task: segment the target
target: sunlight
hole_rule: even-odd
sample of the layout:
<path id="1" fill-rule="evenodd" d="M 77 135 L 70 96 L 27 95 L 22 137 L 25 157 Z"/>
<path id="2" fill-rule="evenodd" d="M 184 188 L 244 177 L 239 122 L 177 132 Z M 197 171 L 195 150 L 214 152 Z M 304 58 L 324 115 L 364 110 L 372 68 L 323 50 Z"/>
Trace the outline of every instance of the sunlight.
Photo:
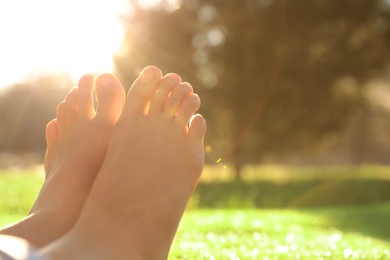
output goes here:
<path id="1" fill-rule="evenodd" d="M 98 73 L 106 71 L 112 71 L 114 67 L 112 57 L 119 49 L 124 33 L 123 28 L 118 18 L 118 13 L 131 12 L 131 7 L 126 0 L 110 0 L 100 1 L 86 0 L 82 1 L 74 0 L 61 1 L 45 0 L 30 1 L 26 0 L 0 1 L 0 33 L 1 37 L 0 48 L 0 87 L 18 82 L 29 76 L 41 75 L 45 73 L 68 72 L 74 79 L 86 73 Z"/>
<path id="2" fill-rule="evenodd" d="M 138 0 L 137 2 L 139 6 L 140 7 L 144 9 L 155 9 L 162 10 L 169 13 L 177 10 L 180 9 L 180 8 L 182 4 L 182 0 Z"/>
<path id="3" fill-rule="evenodd" d="M 157 7 L 161 2 L 161 0 L 138 0 L 138 3 L 140 7 L 145 9 Z"/>

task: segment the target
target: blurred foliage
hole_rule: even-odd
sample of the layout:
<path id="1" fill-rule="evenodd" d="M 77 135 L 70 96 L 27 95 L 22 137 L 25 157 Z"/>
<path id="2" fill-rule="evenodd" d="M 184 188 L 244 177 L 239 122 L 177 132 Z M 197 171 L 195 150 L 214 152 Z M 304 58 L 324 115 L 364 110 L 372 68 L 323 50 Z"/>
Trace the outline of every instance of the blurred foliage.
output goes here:
<path id="1" fill-rule="evenodd" d="M 56 106 L 64 99 L 65 95 L 72 85 L 70 79 L 65 75 L 50 75 L 48 76 L 39 78 L 26 83 L 22 83 L 12 86 L 0 92 L 0 152 L 12 152 L 16 154 L 22 154 L 35 153 L 43 155 L 46 147 L 45 134 L 45 127 L 48 122 L 56 117 Z"/>
<path id="2" fill-rule="evenodd" d="M 207 118 L 208 132 L 206 139 L 206 162 L 212 164 L 219 163 L 233 166 L 239 179 L 243 165 L 264 163 L 323 164 L 334 164 L 389 163 L 390 138 L 389 102 L 390 94 L 389 82 L 390 78 L 390 3 L 386 0 L 347 0 L 343 1 L 321 0 L 247 0 L 239 1 L 231 0 L 219 1 L 199 0 L 165 1 L 147 8 L 139 5 L 137 0 L 129 0 L 135 11 L 131 14 L 120 14 L 126 33 L 121 50 L 116 56 L 117 74 L 127 89 L 143 67 L 149 65 L 159 66 L 164 73 L 175 72 L 191 83 L 202 99 L 201 113 Z M 55 108 L 72 84 L 64 75 L 54 75 L 13 86 L 0 95 L 0 152 L 15 152 L 19 154 L 33 152 L 43 154 L 45 147 L 44 129 L 47 122 L 55 117 Z"/>
<path id="3" fill-rule="evenodd" d="M 257 163 L 271 160 L 281 162 L 316 162 L 325 152 L 336 161 L 341 157 L 343 162 L 358 163 L 373 160 L 389 162 L 382 152 L 390 146 L 384 135 L 373 135 L 379 124 L 387 133 L 390 128 L 383 118 L 388 116 L 388 110 L 376 118 L 379 112 L 370 105 L 365 86 L 370 80 L 385 77 L 389 65 L 390 35 L 389 25 L 390 11 L 389 2 L 381 0 L 345 1 L 318 0 L 308 1 L 262 0 L 226 1 L 186 0 L 178 10 L 168 8 L 166 2 L 154 8 L 145 9 L 138 7 L 134 15 L 123 20 L 128 32 L 122 55 L 117 57 L 118 70 L 124 82 L 130 83 L 139 69 L 150 64 L 160 66 L 164 72 L 177 72 L 187 81 L 191 82 L 204 101 L 200 112 L 208 119 L 208 134 L 206 142 L 210 151 L 206 160 L 212 163 L 222 158 L 225 162 L 234 164 L 238 172 L 245 163 Z M 138 1 L 132 1 L 135 7 Z"/>

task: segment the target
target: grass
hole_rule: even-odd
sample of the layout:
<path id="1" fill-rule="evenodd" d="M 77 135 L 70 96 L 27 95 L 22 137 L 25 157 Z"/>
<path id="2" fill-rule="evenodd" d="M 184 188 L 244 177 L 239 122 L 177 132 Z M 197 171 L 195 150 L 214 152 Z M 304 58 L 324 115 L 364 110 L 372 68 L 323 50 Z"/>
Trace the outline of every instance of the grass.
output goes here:
<path id="1" fill-rule="evenodd" d="M 327 170 L 329 176 L 316 179 L 310 175 L 309 170 L 302 169 L 306 177 L 304 182 L 296 182 L 300 178 L 282 181 L 280 177 L 282 172 L 279 168 L 278 180 L 271 180 L 272 174 L 262 180 L 251 179 L 239 184 L 233 184 L 222 178 L 218 183 L 210 183 L 210 173 L 206 173 L 206 179 L 202 182 L 191 200 L 190 209 L 185 213 L 168 259 L 283 259 L 390 259 L 390 202 L 381 202 L 386 190 L 388 181 L 381 168 L 369 167 L 365 169 L 359 168 L 359 179 L 345 178 L 350 172 L 342 176 L 335 170 Z M 42 177 L 34 172 L 0 172 L 0 226 L 16 221 L 27 213 L 34 200 L 43 181 Z M 356 206 L 303 208 L 299 207 L 282 208 L 274 207 L 280 203 L 300 200 L 301 206 L 304 201 L 322 201 L 309 199 L 311 197 L 323 197 L 330 192 L 333 202 L 339 195 L 339 200 L 348 197 L 352 198 L 357 195 L 362 194 L 370 199 Z M 256 198 L 267 197 L 268 204 L 255 203 Z M 350 200 L 345 200 L 344 204 L 348 204 Z M 344 189 L 344 193 L 339 193 Z"/>
<path id="2" fill-rule="evenodd" d="M 386 224 L 390 215 L 390 204 L 378 204 L 368 207 L 335 208 L 311 210 L 258 210 L 254 209 L 234 210 L 199 210 L 186 212 L 173 245 L 169 259 L 290 259 L 390 259 L 390 228 Z"/>
<path id="3" fill-rule="evenodd" d="M 43 180 L 42 176 L 35 170 L 29 171 L 14 171 L 10 172 L 0 171 L 0 190 L 1 194 L 0 199 L 0 226 L 14 222 L 27 214 L 33 203 L 38 193 Z"/>
<path id="4" fill-rule="evenodd" d="M 385 201 L 390 201 L 390 181 L 381 180 L 344 179 L 344 180 L 335 179 L 333 180 L 306 180 L 298 182 L 275 183 L 270 181 L 256 181 L 239 183 L 235 182 L 200 183 L 191 201 L 190 206 L 196 208 L 293 208 L 316 207 L 341 206 L 350 205 L 363 205 Z"/>
<path id="5" fill-rule="evenodd" d="M 243 181 L 239 183 L 231 181 L 233 175 L 231 167 L 226 167 L 218 164 L 213 166 L 207 166 L 204 171 L 202 179 L 192 199 L 190 206 L 196 208 L 288 208 L 321 207 L 353 205 L 362 205 L 390 200 L 390 167 L 373 165 L 353 166 L 330 166 L 324 167 L 267 165 L 257 166 L 249 165 L 244 167 L 242 177 Z"/>

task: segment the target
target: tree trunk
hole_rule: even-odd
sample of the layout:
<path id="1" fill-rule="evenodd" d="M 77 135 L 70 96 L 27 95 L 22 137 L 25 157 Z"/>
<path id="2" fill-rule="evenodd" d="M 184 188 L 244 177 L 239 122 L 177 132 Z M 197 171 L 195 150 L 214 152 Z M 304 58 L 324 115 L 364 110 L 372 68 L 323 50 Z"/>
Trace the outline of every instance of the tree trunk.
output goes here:
<path id="1" fill-rule="evenodd" d="M 234 171 L 235 169 L 234 176 L 235 177 L 234 181 L 239 182 L 243 181 L 242 180 L 242 164 L 240 162 L 236 162 L 234 165 Z"/>

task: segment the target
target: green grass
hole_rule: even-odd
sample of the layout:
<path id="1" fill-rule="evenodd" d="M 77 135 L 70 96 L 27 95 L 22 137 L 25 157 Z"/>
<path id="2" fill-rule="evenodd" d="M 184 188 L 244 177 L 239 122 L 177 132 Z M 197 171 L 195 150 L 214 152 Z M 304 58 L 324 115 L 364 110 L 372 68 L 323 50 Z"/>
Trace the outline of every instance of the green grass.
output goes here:
<path id="1" fill-rule="evenodd" d="M 335 208 L 311 210 L 258 210 L 254 209 L 236 210 L 199 210 L 186 212 L 171 251 L 169 259 L 305 259 L 390 259 L 390 227 L 387 223 L 390 216 L 390 204 L 378 204 L 373 206 L 342 208 Z"/>
<path id="2" fill-rule="evenodd" d="M 329 166 L 325 167 L 303 166 L 285 166 L 275 165 L 247 166 L 243 168 L 242 183 L 232 182 L 232 167 L 221 167 L 222 165 L 213 166 L 206 166 L 202 177 L 203 181 L 199 184 L 190 204 L 190 207 L 199 208 L 293 208 L 356 205 L 362 205 L 386 201 L 390 201 L 390 167 L 373 165 L 355 166 Z"/>
<path id="3" fill-rule="evenodd" d="M 202 182 L 191 200 L 190 209 L 185 214 L 173 245 L 169 259 L 324 259 L 390 259 L 390 202 L 381 202 L 387 199 L 388 180 L 383 174 L 386 170 L 377 170 L 382 168 L 369 167 L 358 169 L 359 179 L 345 178 L 350 172 L 332 169 L 318 169 L 328 176 L 315 179 L 306 168 L 302 170 L 305 182 L 297 182 L 298 177 L 291 177 L 289 181 L 281 181 L 282 174 L 273 168 L 264 179 L 248 179 L 240 185 L 221 180 L 217 183 Z M 43 181 L 42 177 L 34 172 L 28 173 L 22 172 L 0 173 L 0 226 L 11 223 L 24 216 L 31 206 Z M 344 205 L 352 202 L 347 198 L 357 198 L 358 206 L 328 207 L 308 207 L 320 202 L 324 205 L 324 197 L 329 198 L 328 202 L 343 201 Z M 279 208 L 283 206 L 291 206 L 293 201 L 296 207 L 304 205 L 308 208 Z M 272 172 L 279 176 L 272 181 Z M 297 171 L 286 168 L 282 168 L 287 171 Z M 359 200 L 369 198 L 363 203 Z M 206 179 L 211 176 L 206 173 Z M 267 169 L 260 166 L 261 170 Z"/>
<path id="4" fill-rule="evenodd" d="M 296 208 L 317 207 L 338 206 L 363 205 L 385 201 L 390 201 L 390 181 L 384 180 L 342 179 L 344 180 L 334 179 L 332 180 L 306 180 L 298 182 L 294 181 L 283 183 L 275 183 L 270 181 L 230 182 L 200 183 L 197 188 L 192 198 L 190 205 L 191 208 Z"/>
<path id="5" fill-rule="evenodd" d="M 0 226 L 6 225 L 15 221 L 26 215 L 31 207 L 38 193 L 43 180 L 42 176 L 35 171 L 14 171 L 10 172 L 0 171 L 0 190 L 1 194 L 0 199 Z"/>

